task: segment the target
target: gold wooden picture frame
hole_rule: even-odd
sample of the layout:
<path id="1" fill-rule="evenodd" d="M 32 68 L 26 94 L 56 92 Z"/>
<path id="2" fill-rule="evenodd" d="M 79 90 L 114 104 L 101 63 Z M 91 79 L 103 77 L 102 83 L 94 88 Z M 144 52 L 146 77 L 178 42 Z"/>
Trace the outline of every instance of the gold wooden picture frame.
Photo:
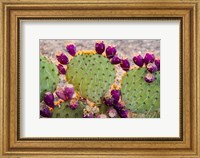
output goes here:
<path id="1" fill-rule="evenodd" d="M 186 1 L 178 0 L 156 0 L 158 1 L 150 0 L 131 0 L 121 1 L 117 0 L 113 1 L 109 0 L 105 1 L 101 0 L 85 0 L 81 1 L 75 0 L 62 0 L 58 1 L 54 0 L 42 0 L 38 1 L 30 0 L 25 0 L 21 1 L 15 0 L 3 0 L 0 2 L 1 8 L 1 22 L 0 26 L 1 30 L 0 51 L 1 56 L 0 61 L 0 76 L 1 80 L 0 89 L 0 142 L 0 157 L 85 157 L 149 157 L 200 157 L 199 153 L 200 149 L 199 128 L 200 124 L 199 113 L 199 77 L 200 57 L 199 53 L 200 47 L 200 24 L 199 20 L 200 16 L 200 0 L 190 0 Z M 150 19 L 165 20 L 176 19 L 180 21 L 181 28 L 180 49 L 181 62 L 180 67 L 181 72 L 180 77 L 180 138 L 96 138 L 92 139 L 88 138 L 42 138 L 24 139 L 20 138 L 20 92 L 19 94 L 20 80 L 19 70 L 20 64 L 20 21 L 25 19 L 41 20 L 50 19 L 48 20 L 74 19 L 141 19 L 152 20 Z"/>

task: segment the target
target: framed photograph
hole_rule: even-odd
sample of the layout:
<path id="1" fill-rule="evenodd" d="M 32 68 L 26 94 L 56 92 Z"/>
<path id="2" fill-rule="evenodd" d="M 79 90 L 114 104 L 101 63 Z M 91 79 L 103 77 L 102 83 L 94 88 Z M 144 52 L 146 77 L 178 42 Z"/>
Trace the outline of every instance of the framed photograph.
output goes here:
<path id="1" fill-rule="evenodd" d="M 124 2 L 118 1 L 99 1 L 93 0 L 81 1 L 34 1 L 30 0 L 20 1 L 1 1 L 1 58 L 1 104 L 0 109 L 1 157 L 124 157 L 199 157 L 199 82 L 199 22 L 199 1 L 137 1 L 129 0 Z"/>
<path id="2" fill-rule="evenodd" d="M 160 54 L 160 40 L 91 40 L 52 40 L 44 39 L 40 41 L 40 116 L 43 118 L 160 118 Z M 107 43 L 112 43 L 111 45 L 107 45 Z M 114 43 L 118 44 L 115 47 Z M 136 51 L 135 55 L 132 54 Z M 60 49 L 63 51 L 58 51 Z"/>

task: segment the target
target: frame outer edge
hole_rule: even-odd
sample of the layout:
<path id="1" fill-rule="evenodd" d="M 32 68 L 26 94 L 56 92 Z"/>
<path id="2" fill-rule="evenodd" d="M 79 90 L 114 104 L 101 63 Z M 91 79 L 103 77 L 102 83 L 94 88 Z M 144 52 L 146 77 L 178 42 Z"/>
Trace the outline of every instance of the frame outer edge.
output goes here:
<path id="1" fill-rule="evenodd" d="M 196 56 L 196 60 L 191 67 L 194 68 L 195 73 L 196 75 L 196 79 L 194 79 L 195 83 L 196 84 L 192 84 L 193 86 L 196 85 L 196 91 L 194 95 L 196 96 L 196 100 L 195 101 L 194 100 L 196 113 L 194 118 L 192 119 L 198 119 L 193 121 L 193 123 L 195 123 L 196 128 L 193 129 L 193 133 L 191 134 L 197 134 L 192 138 L 196 138 L 196 140 L 191 140 L 195 142 L 193 148 L 192 148 L 195 153 L 194 157 L 199 157 L 200 146 L 199 141 L 200 143 L 200 136 L 199 138 L 200 132 L 199 128 L 200 124 L 199 110 L 200 98 L 200 92 L 199 88 L 200 82 L 199 78 L 200 72 L 200 44 L 200 31 L 199 33 L 200 27 L 200 21 L 198 20 L 200 17 L 200 8 L 199 3 L 198 1 L 196 9 L 194 13 L 197 16 L 193 18 L 191 22 L 194 20 L 194 24 L 190 26 L 192 26 L 193 27 L 191 33 L 196 33 L 196 35 L 193 34 L 194 37 L 191 40 L 194 42 L 191 47 L 194 54 L 192 58 L 193 59 L 195 59 L 195 54 Z M 6 101 L 7 103 L 7 99 L 4 100 L 5 93 L 8 91 L 4 89 L 7 88 L 3 85 L 9 85 L 5 83 L 4 84 L 4 79 L 9 75 L 3 72 L 6 70 L 6 64 L 8 64 L 6 60 L 4 63 L 4 59 L 6 59 L 5 54 L 7 50 L 5 49 L 6 44 L 4 41 L 8 40 L 7 39 L 6 35 L 9 35 L 4 31 L 7 31 L 4 24 L 6 21 L 3 10 L 4 10 L 4 6 L 2 2 L 0 2 L 0 7 L 1 11 L 0 20 L 2 22 L 0 25 L 0 32 L 3 36 L 0 39 L 0 56 L 1 54 L 0 63 L 0 113 L 0 123 L 1 127 L 5 127 L 4 123 L 6 114 L 3 112 L 5 112 L 3 106 L 4 108 Z M 4 154 L 3 152 L 7 147 L 4 146 L 8 144 L 4 141 L 4 135 L 5 129 L 1 128 L 0 129 L 0 139 L 2 146 L 0 144 L 0 156 Z M 76 157 L 75 155 L 73 156 L 68 156 L 71 157 Z M 47 155 L 43 157 L 50 156 L 48 155 Z M 86 157 L 91 157 L 89 156 L 83 156 Z M 109 156 L 107 157 L 111 157 L 113 156 Z M 31 157 L 33 156 L 28 155 Z M 196 63 L 196 68 L 195 66 Z M 3 76 L 6 75 L 5 77 Z M 191 112 L 193 111 L 192 109 Z"/>
<path id="2" fill-rule="evenodd" d="M 13 136 L 9 137 L 12 138 L 13 138 Z M 188 14 L 187 14 L 188 16 L 190 15 Z M 10 143 L 11 144 L 14 142 Z M 11 30 L 13 30 L 12 28 Z M 189 12 L 188 11 L 188 13 L 189 13 Z M 11 52 L 11 49 L 10 50 Z"/>
<path id="3" fill-rule="evenodd" d="M 2 129 L 1 127 L 3 127 L 3 64 L 2 65 L 3 61 L 3 4 L 1 1 L 0 6 L 0 24 L 1 22 L 0 27 L 0 36 L 1 34 L 0 41 L 0 63 L 1 63 L 0 65 L 0 155 L 3 155 L 3 128 Z"/>
<path id="4" fill-rule="evenodd" d="M 198 0 L 197 7 L 196 26 L 197 24 L 196 29 L 197 33 L 196 36 L 196 40 L 197 62 L 197 110 L 196 108 L 197 112 L 196 112 L 197 114 L 197 154 L 200 158 L 199 152 L 200 154 L 200 110 L 199 112 L 200 108 L 200 0 Z"/>
<path id="5" fill-rule="evenodd" d="M 78 4 L 83 3 L 83 4 L 100 3 L 128 3 L 132 2 L 130 3 L 155 3 L 153 2 L 160 3 L 158 2 L 165 3 L 178 3 L 182 2 L 187 3 L 194 3 L 200 1 L 198 0 L 150 0 L 152 1 L 148 0 L 123 0 L 125 1 L 119 0 L 48 0 L 49 5 L 51 2 L 52 4 L 55 3 L 55 4 L 64 3 L 68 4 L 71 3 Z M 30 3 L 35 4 L 45 3 L 48 1 L 46 0 L 19 0 L 21 1 L 17 0 L 2 0 L 2 2 L 7 3 L 7 2 L 12 3 L 28 3 L 26 4 Z"/>
<path id="6" fill-rule="evenodd" d="M 191 64 L 192 72 L 191 76 L 195 76 L 192 79 L 191 84 L 192 82 L 192 87 L 194 87 L 195 88 L 190 91 L 192 91 L 192 95 L 195 99 L 192 102 L 194 107 L 192 108 L 191 109 L 191 119 L 192 123 L 191 127 L 192 133 L 190 133 L 194 136 L 191 136 L 192 142 L 191 146 L 195 154 L 198 155 L 198 133 L 197 129 L 198 130 L 197 126 L 198 122 L 197 103 L 197 92 L 198 88 L 197 83 L 198 80 L 197 75 L 197 53 L 197 42 L 196 44 L 197 38 L 197 19 L 196 21 L 197 13 L 197 4 L 196 4 L 191 11 L 191 52 L 193 53 L 191 59 L 192 57 Z"/>

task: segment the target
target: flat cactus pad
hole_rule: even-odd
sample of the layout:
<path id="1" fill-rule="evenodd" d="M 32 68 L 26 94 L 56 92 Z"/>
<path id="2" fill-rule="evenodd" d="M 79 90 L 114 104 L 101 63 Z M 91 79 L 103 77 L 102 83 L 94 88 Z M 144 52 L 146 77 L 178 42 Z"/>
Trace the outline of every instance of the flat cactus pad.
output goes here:
<path id="1" fill-rule="evenodd" d="M 56 65 L 53 64 L 47 57 L 40 55 L 40 101 L 42 101 L 44 93 L 48 91 L 49 91 L 53 92 L 56 88 L 57 85 L 59 81 L 59 76 L 57 75 L 59 75 Z"/>
<path id="2" fill-rule="evenodd" d="M 83 114 L 83 110 L 87 104 L 83 102 L 79 101 L 79 103 L 78 108 L 74 110 L 70 109 L 69 104 L 69 102 L 66 102 L 62 103 L 60 107 L 55 107 L 52 114 L 52 118 L 82 118 Z"/>
<path id="3" fill-rule="evenodd" d="M 155 75 L 155 81 L 151 83 L 147 83 L 144 79 L 144 75 L 148 72 L 145 68 L 134 68 L 124 75 L 122 79 L 122 84 L 121 91 L 122 99 L 125 103 L 127 108 L 131 110 L 133 112 L 140 113 L 144 113 L 147 117 L 152 115 L 152 113 L 159 111 L 160 105 L 160 72 L 156 72 Z"/>
<path id="4" fill-rule="evenodd" d="M 83 98 L 86 98 L 91 101 L 97 104 L 100 104 L 102 98 L 106 92 L 107 92 L 114 81 L 116 72 L 115 68 L 106 57 L 102 56 L 104 55 L 95 54 L 95 51 L 82 51 L 82 52 L 75 56 L 70 62 L 68 66 L 66 77 L 67 81 L 72 84 L 74 85 L 76 91 L 78 91 Z"/>

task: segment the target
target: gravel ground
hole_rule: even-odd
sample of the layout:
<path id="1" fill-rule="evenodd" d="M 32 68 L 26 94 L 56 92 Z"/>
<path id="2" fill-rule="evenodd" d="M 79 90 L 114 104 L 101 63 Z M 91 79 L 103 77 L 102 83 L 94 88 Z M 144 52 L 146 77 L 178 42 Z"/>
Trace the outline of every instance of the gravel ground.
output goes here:
<path id="1" fill-rule="evenodd" d="M 122 58 L 128 58 L 130 62 L 131 66 L 135 65 L 134 64 L 132 60 L 133 54 L 139 52 L 143 55 L 148 51 L 154 52 L 155 56 L 160 56 L 160 40 L 103 40 L 106 46 L 109 45 L 115 45 L 117 50 L 117 54 Z M 66 51 L 66 45 L 69 43 L 73 43 L 77 46 L 77 51 L 82 50 L 94 50 L 95 46 L 94 48 L 95 42 L 98 40 L 62 40 L 42 39 L 44 40 L 40 40 L 40 53 L 48 57 L 56 64 L 57 64 L 56 55 L 55 57 L 56 52 L 61 51 L 65 52 L 68 57 L 71 58 L 71 57 Z M 117 70 L 117 77 L 118 81 L 116 81 L 116 84 L 120 84 L 119 83 L 124 72 L 118 65 L 116 66 Z M 59 82 L 58 87 L 63 87 L 66 82 L 65 76 L 61 74 L 60 80 L 60 84 Z M 40 104 L 41 108 L 42 108 L 43 104 Z"/>
<path id="2" fill-rule="evenodd" d="M 119 55 L 128 57 L 131 60 L 133 53 L 139 52 L 139 51 L 143 54 L 145 54 L 145 52 L 150 51 L 154 52 L 158 57 L 160 53 L 160 40 L 103 40 L 106 45 L 115 45 L 117 49 Z M 80 50 L 92 50 L 94 49 L 94 45 L 97 40 L 40 40 L 40 53 L 41 53 L 50 57 L 55 58 L 55 52 L 59 51 L 63 51 L 66 52 L 66 50 L 65 48 L 67 43 L 73 43 L 76 45 L 77 49 L 77 51 Z"/>

